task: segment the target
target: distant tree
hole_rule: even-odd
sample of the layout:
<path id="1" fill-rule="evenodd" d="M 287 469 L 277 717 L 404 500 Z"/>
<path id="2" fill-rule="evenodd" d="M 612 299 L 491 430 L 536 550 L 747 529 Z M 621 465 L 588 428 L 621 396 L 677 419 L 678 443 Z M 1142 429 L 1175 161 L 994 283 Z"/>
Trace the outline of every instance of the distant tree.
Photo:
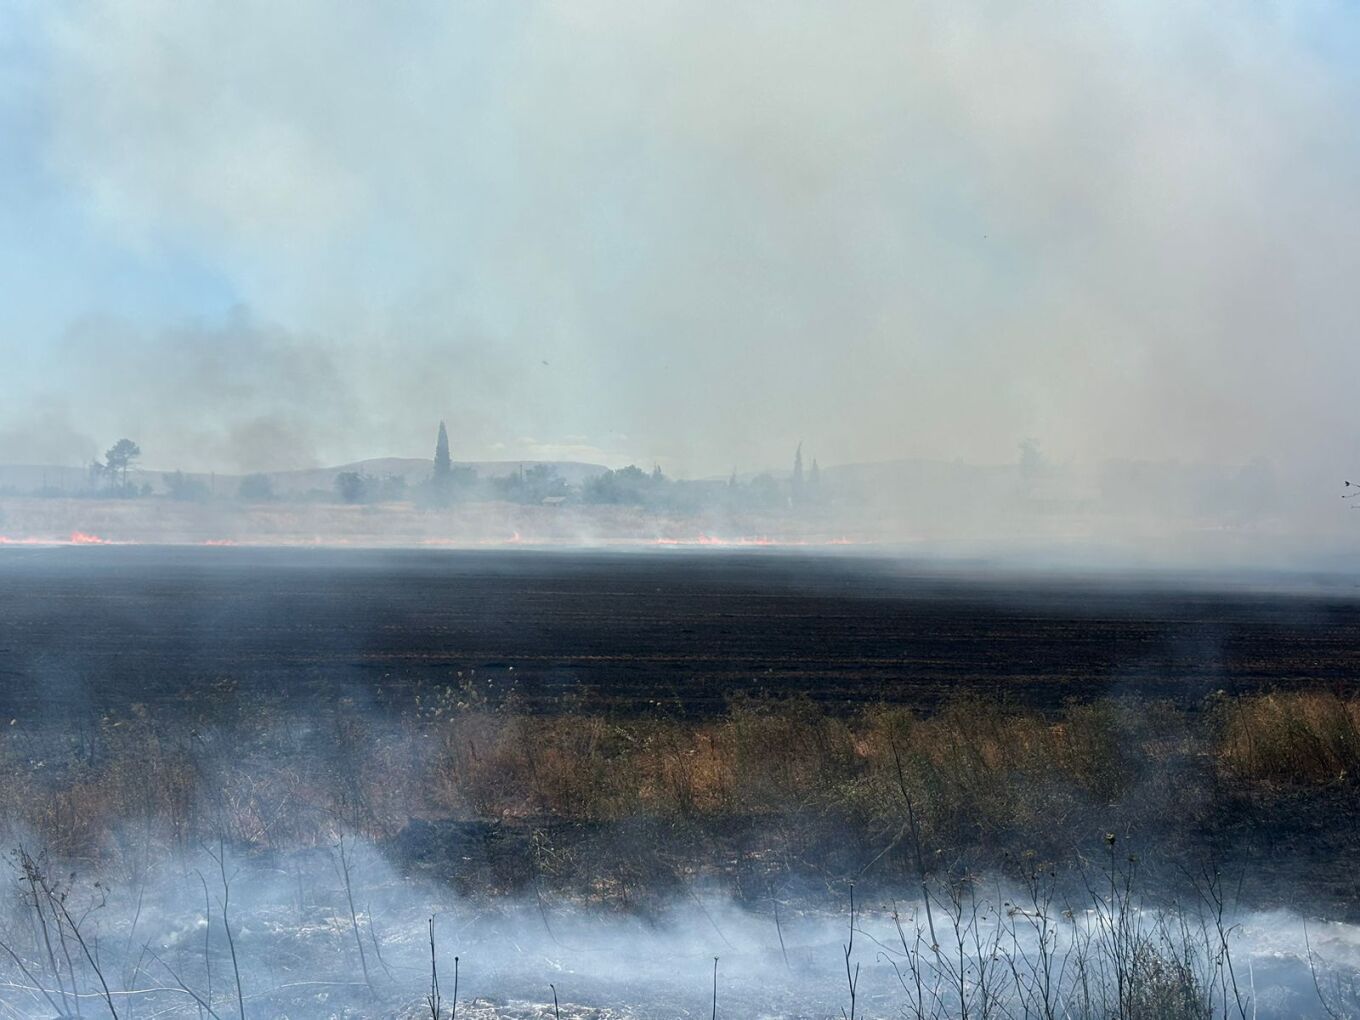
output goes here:
<path id="1" fill-rule="evenodd" d="M 407 483 L 403 476 L 392 474 L 388 474 L 381 479 L 377 486 L 376 498 L 383 501 L 399 501 L 405 498 Z"/>
<path id="2" fill-rule="evenodd" d="M 546 464 L 536 464 L 526 469 L 522 466 L 512 474 L 492 479 L 492 488 L 496 495 L 508 501 L 523 503 L 539 503 L 551 497 L 566 497 L 569 487 L 554 466 Z"/>
<path id="3" fill-rule="evenodd" d="M 747 486 L 749 500 L 753 505 L 764 508 L 771 508 L 785 502 L 781 489 L 780 483 L 768 472 L 762 472 L 751 479 Z"/>
<path id="4" fill-rule="evenodd" d="M 133 461 L 140 457 L 142 452 L 138 444 L 127 438 L 121 438 L 105 454 L 106 469 L 112 477 L 117 478 L 121 486 L 126 490 L 127 482 L 127 472 Z"/>
<path id="5" fill-rule="evenodd" d="M 437 486 L 447 485 L 452 474 L 452 466 L 448 436 L 445 424 L 442 420 L 439 424 L 434 462 L 433 478 Z"/>
<path id="6" fill-rule="evenodd" d="M 1019 473 L 1023 482 L 1028 483 L 1035 481 L 1044 471 L 1045 463 L 1038 439 L 1026 438 L 1019 445 Z"/>
<path id="7" fill-rule="evenodd" d="M 455 502 L 471 498 L 478 489 L 480 483 L 476 470 L 466 465 L 454 465 L 448 474 L 438 479 L 432 476 L 418 486 L 415 492 L 409 494 L 418 504 L 432 509 L 446 507 Z M 404 498 L 399 495 L 391 498 Z"/>
<path id="8" fill-rule="evenodd" d="M 491 490 L 497 498 L 510 502 L 526 502 L 524 477 L 521 470 L 517 468 L 509 474 L 490 478 L 490 484 Z"/>
<path id="9" fill-rule="evenodd" d="M 821 475 L 817 459 L 814 457 L 810 468 L 808 483 L 810 487 L 816 491 L 820 486 Z"/>
<path id="10" fill-rule="evenodd" d="M 567 484 L 555 467 L 549 464 L 536 464 L 525 472 L 526 483 L 544 496 L 564 494 Z"/>
<path id="11" fill-rule="evenodd" d="M 583 495 L 586 501 L 595 503 L 641 505 L 654 502 L 668 482 L 655 471 L 650 475 L 633 464 L 624 468 L 614 471 L 609 471 L 589 481 L 584 488 Z"/>
<path id="12" fill-rule="evenodd" d="M 336 476 L 335 483 L 336 492 L 345 503 L 358 503 L 380 501 L 393 501 L 403 499 L 406 493 L 406 481 L 402 476 L 389 474 L 381 478 L 356 472 L 343 472 Z"/>
<path id="13" fill-rule="evenodd" d="M 335 489 L 341 500 L 347 503 L 357 503 L 365 501 L 368 497 L 370 489 L 370 480 L 358 472 L 342 472 L 335 477 Z"/>
<path id="14" fill-rule="evenodd" d="M 241 479 L 238 489 L 238 495 L 240 499 L 250 502 L 265 502 L 272 501 L 275 497 L 272 482 L 268 475 L 258 473 L 247 475 Z"/>
<path id="15" fill-rule="evenodd" d="M 177 470 L 163 475 L 162 479 L 168 495 L 171 499 L 183 501 L 201 501 L 206 499 L 209 494 L 208 486 L 201 480 L 192 478 Z"/>
<path id="16" fill-rule="evenodd" d="M 792 502 L 796 504 L 802 501 L 804 493 L 804 469 L 802 451 L 803 445 L 801 440 L 796 448 L 791 479 L 791 489 L 790 494 Z"/>

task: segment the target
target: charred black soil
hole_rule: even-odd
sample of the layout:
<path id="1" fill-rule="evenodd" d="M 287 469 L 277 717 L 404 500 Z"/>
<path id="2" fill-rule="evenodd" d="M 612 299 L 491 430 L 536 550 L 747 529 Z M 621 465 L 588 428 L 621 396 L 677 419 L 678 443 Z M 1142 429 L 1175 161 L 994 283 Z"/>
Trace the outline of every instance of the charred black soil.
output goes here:
<path id="1" fill-rule="evenodd" d="M 563 704 L 629 712 L 658 709 L 701 715 L 719 711 L 732 694 L 804 695 L 828 704 L 891 703 L 925 709 L 963 693 L 999 697 L 1014 704 L 1051 710 L 1069 699 L 1130 695 L 1195 703 L 1214 690 L 1241 693 L 1266 689 L 1355 689 L 1360 661 L 1360 588 L 1306 578 L 1074 575 L 1041 579 L 974 566 L 943 567 L 849 555 L 618 553 L 273 550 L 124 547 L 0 551 L 0 712 L 23 718 L 76 705 L 115 711 L 134 703 L 170 706 L 221 682 L 301 699 L 344 691 L 398 703 L 413 691 L 472 672 L 531 711 L 553 711 Z"/>
<path id="2" fill-rule="evenodd" d="M 0 551 L 0 707 L 11 722 L 0 730 L 0 823 L 40 839 L 59 856 L 90 859 L 113 852 L 131 829 L 178 850 L 220 840 L 255 852 L 323 844 L 348 831 L 379 841 L 402 866 L 473 894 L 516 895 L 547 889 L 581 900 L 636 907 L 699 879 L 719 882 L 741 902 L 793 881 L 838 889 L 861 878 L 901 883 L 920 870 L 1008 873 L 1051 866 L 1078 876 L 1112 833 L 1120 848 L 1179 874 L 1219 865 L 1239 877 L 1243 896 L 1258 906 L 1320 905 L 1331 918 L 1360 917 L 1357 778 L 1360 774 L 1360 593 L 1340 577 L 1038 575 L 852 556 L 770 554 L 277 551 L 243 549 L 72 548 Z M 909 800 L 920 841 L 906 839 Z"/>

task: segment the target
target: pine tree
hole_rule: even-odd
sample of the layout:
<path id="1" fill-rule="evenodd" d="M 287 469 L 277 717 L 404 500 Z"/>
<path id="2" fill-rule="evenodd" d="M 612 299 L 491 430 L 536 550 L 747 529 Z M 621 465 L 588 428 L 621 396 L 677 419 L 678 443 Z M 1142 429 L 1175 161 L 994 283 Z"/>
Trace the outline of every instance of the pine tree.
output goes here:
<path id="1" fill-rule="evenodd" d="M 791 495 L 794 502 L 798 502 L 803 497 L 804 479 L 802 448 L 801 440 L 796 449 L 791 484 Z"/>
<path id="2" fill-rule="evenodd" d="M 141 451 L 138 444 L 127 438 L 121 438 L 105 455 L 106 469 L 111 478 L 120 479 L 121 487 L 127 490 L 127 472 L 133 461 L 141 457 Z"/>
<path id="3" fill-rule="evenodd" d="M 451 478 L 452 468 L 448 437 L 445 423 L 440 421 L 434 461 L 434 480 L 437 485 L 446 485 Z"/>

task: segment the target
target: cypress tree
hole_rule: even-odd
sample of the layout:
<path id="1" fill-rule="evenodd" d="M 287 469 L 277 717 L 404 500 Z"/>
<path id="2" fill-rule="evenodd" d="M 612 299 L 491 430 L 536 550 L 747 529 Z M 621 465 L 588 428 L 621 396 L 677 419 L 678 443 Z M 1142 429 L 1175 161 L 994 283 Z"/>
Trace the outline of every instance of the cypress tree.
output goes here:
<path id="1" fill-rule="evenodd" d="M 447 431 L 445 423 L 440 421 L 434 461 L 434 480 L 437 485 L 446 485 L 451 478 L 452 468 Z"/>

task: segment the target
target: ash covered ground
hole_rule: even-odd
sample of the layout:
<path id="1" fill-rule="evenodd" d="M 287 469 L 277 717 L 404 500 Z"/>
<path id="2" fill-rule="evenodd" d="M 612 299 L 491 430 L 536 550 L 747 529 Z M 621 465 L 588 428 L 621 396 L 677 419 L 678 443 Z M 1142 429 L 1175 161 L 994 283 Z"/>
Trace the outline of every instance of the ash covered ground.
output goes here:
<path id="1" fill-rule="evenodd" d="M 848 874 L 807 862 L 738 896 L 699 869 L 632 903 L 549 887 L 535 867 L 513 893 L 477 886 L 487 862 L 459 855 L 466 819 L 414 819 L 390 839 L 359 833 L 333 804 L 298 845 L 196 835 L 172 846 L 140 816 L 114 827 L 99 855 L 43 846 L 38 832 L 6 820 L 10 860 L 0 921 L 0 1002 L 9 1015 L 431 1016 L 431 918 L 443 1016 L 540 1017 L 559 1015 L 577 1018 L 711 1016 L 756 1017 L 825 1017 L 854 1007 L 860 1016 L 1310 1016 L 1355 1008 L 1360 936 L 1331 906 L 1354 896 L 1309 899 L 1310 881 L 1293 882 L 1300 895 L 1270 909 L 1243 897 L 1240 876 L 1211 867 L 1176 883 L 1137 855 L 1101 843 L 1064 879 L 957 868 L 942 845 L 918 869 L 906 849 L 916 837 L 903 821 Z M 272 729 L 306 731 L 336 701 L 353 702 L 374 719 L 398 718 L 415 700 L 475 672 L 486 697 L 535 718 L 587 713 L 706 720 L 736 695 L 803 695 L 832 716 L 873 702 L 930 714 L 961 694 L 1046 714 L 1101 697 L 1166 698 L 1192 715 L 1216 692 L 1355 692 L 1360 595 L 1348 578 L 1292 575 L 1033 575 L 840 555 L 332 551 L 91 547 L 0 550 L 0 699 L 15 747 L 63 747 L 64 761 L 26 750 L 24 781 L 60 770 L 65 794 L 99 769 L 101 731 L 141 717 L 160 735 L 182 721 L 192 769 L 232 757 L 237 731 L 205 732 L 191 710 L 206 692 L 230 684 L 235 702 L 267 704 Z M 1354 844 L 1353 786 L 1343 777 L 1325 784 L 1326 817 L 1309 821 L 1340 848 Z M 489 806 L 475 825 L 524 838 L 525 859 L 546 860 L 549 823 Z M 1294 831 L 1277 849 L 1279 872 L 1332 872 L 1342 859 Z M 907 858 L 906 877 L 874 870 L 883 853 Z M 192 801 L 184 809 L 205 817 L 235 806 Z M 1122 998 L 1120 976 L 1136 975 L 1141 999 Z"/>
<path id="2" fill-rule="evenodd" d="M 852 903 L 809 910 L 776 895 L 759 911 L 697 889 L 649 918 L 594 912 L 548 898 L 478 903 L 403 876 L 372 846 L 344 836 L 327 849 L 268 858 L 242 858 L 210 847 L 174 860 L 146 859 L 116 887 L 38 875 L 43 910 L 50 890 L 73 919 L 65 929 L 20 898 L 7 897 L 1 930 L 7 947 L 21 947 L 28 927 L 70 943 L 21 967 L 0 966 L 0 1010 L 13 1017 L 92 1016 L 446 1017 L 597 1020 L 719 1016 L 797 1020 L 838 1016 L 843 1009 L 868 1018 L 989 1015 L 1283 1018 L 1348 1014 L 1357 1004 L 1360 929 L 1282 911 L 1213 913 L 1212 900 L 1155 908 L 1122 883 L 1085 907 L 994 881 L 953 893 L 931 887 L 929 912 L 921 891 L 868 885 Z M 1119 980 L 1147 982 L 1152 992 L 1130 995 L 1115 989 Z"/>
<path id="3" fill-rule="evenodd" d="M 308 698 L 333 696 L 339 685 L 388 697 L 474 668 L 543 712 L 571 697 L 629 710 L 665 703 L 695 712 L 713 710 L 735 693 L 805 694 L 827 702 L 889 701 L 926 708 L 960 692 L 1000 697 L 1018 703 L 1054 708 L 1068 699 L 1125 693 L 1193 701 L 1211 692 L 1316 686 L 1355 690 L 1360 672 L 1360 589 L 1349 575 L 1090 573 L 1043 576 L 990 569 L 983 563 L 943 566 L 859 555 L 713 552 L 365 551 L 123 547 L 0 549 L 0 712 L 18 714 L 176 702 L 202 684 L 225 679 Z"/>

